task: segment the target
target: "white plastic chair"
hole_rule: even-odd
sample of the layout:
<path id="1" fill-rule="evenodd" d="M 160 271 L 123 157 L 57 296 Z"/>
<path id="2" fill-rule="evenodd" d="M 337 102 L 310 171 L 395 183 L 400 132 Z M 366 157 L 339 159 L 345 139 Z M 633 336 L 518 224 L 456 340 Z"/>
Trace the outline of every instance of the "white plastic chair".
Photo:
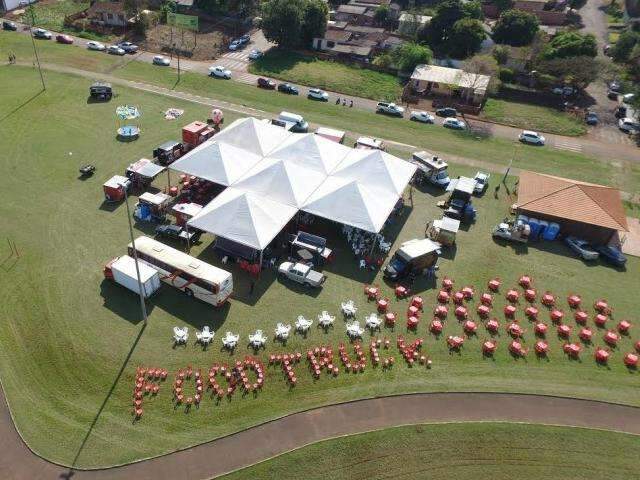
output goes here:
<path id="1" fill-rule="evenodd" d="M 295 323 L 296 330 L 300 332 L 304 332 L 308 331 L 313 322 L 312 320 L 309 320 L 304 317 L 305 316 L 299 315 Z"/>
<path id="2" fill-rule="evenodd" d="M 365 320 L 365 326 L 370 329 L 373 330 L 379 329 L 382 322 L 382 321 L 375 313 L 371 313 Z"/>
<path id="3" fill-rule="evenodd" d="M 275 336 L 283 340 L 287 339 L 289 335 L 291 329 L 291 325 L 285 325 L 281 323 L 278 323 L 275 330 Z"/>
<path id="4" fill-rule="evenodd" d="M 235 348 L 239 339 L 239 335 L 236 335 L 231 332 L 227 331 L 225 335 L 222 339 L 223 345 L 226 348 L 231 349 Z"/>
<path id="5" fill-rule="evenodd" d="M 360 325 L 358 321 L 352 321 L 354 322 L 347 323 L 346 327 L 347 335 L 351 338 L 360 338 L 364 332 L 364 330 Z"/>

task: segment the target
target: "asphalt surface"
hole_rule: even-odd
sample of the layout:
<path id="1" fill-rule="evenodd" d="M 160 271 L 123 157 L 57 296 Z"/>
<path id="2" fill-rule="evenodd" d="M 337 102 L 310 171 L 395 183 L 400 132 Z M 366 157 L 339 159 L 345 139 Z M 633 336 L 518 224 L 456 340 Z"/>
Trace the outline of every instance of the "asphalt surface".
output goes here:
<path id="1" fill-rule="evenodd" d="M 625 161 L 640 162 L 640 150 L 629 138 L 614 127 L 596 127 L 589 135 L 581 137 L 569 137 L 544 133 L 548 143 L 546 147 L 580 153 L 607 161 Z M 181 58 L 180 63 L 181 70 L 208 75 L 210 65 L 220 65 L 232 71 L 232 80 L 256 86 L 258 77 L 247 72 L 250 61 L 247 56 L 253 48 L 265 51 L 272 47 L 259 30 L 252 34 L 250 43 L 242 50 L 224 53 L 220 58 L 210 62 L 196 61 Z M 473 117 L 467 117 L 470 127 L 489 135 L 515 141 L 522 130 L 481 120 Z M 334 92 L 328 92 L 330 96 L 329 102 L 334 103 L 336 98 L 347 99 L 348 105 L 353 100 L 353 107 L 374 112 L 377 102 L 369 99 L 345 96 Z M 150 63 L 156 54 L 151 52 L 140 51 L 127 57 L 140 61 Z M 86 48 L 87 40 L 73 36 L 74 40 L 73 46 Z M 306 101 L 308 87 L 298 85 L 301 101 Z M 17 33 L 28 34 L 28 27 L 20 25 Z M 171 61 L 171 68 L 177 68 L 177 62 L 175 58 Z M 408 107 L 403 120 L 408 120 L 410 111 Z M 441 124 L 443 119 L 436 116 L 436 124 Z M 107 54 L 103 52 L 93 52 L 97 55 Z M 275 95 L 283 95 L 278 92 L 271 92 Z M 219 82 L 229 80 L 214 79 Z M 399 117 L 397 121 L 404 121 Z"/>
<path id="2" fill-rule="evenodd" d="M 463 422 L 515 422 L 601 429 L 640 435 L 640 408 L 587 400 L 531 395 L 488 393 L 444 393 L 403 395 L 362 400 L 323 407 L 289 415 L 191 448 L 131 464 L 100 470 L 74 470 L 51 463 L 32 453 L 22 440 L 15 428 L 4 398 L 0 391 L 0 472 L 3 480 L 30 480 L 70 478 L 81 480 L 129 479 L 144 480 L 180 479 L 189 480 L 202 480 L 222 475 L 321 440 L 397 426 L 426 423 Z M 142 420 L 153 422 L 152 418 Z"/>

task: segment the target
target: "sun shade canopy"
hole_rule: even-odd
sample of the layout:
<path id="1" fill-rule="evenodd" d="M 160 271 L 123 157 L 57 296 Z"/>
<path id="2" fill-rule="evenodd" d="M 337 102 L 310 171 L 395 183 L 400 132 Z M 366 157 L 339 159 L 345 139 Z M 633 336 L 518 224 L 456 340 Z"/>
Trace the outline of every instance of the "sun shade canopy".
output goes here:
<path id="1" fill-rule="evenodd" d="M 281 128 L 252 118 L 246 118 L 235 121 L 228 127 L 171 165 L 172 169 L 230 187 L 215 199 L 189 221 L 189 225 L 211 233 L 257 249 L 264 249 L 296 213 L 301 210 L 335 221 L 373 232 L 379 232 L 416 170 L 415 165 L 378 150 L 353 149 L 314 134 L 292 134 Z"/>

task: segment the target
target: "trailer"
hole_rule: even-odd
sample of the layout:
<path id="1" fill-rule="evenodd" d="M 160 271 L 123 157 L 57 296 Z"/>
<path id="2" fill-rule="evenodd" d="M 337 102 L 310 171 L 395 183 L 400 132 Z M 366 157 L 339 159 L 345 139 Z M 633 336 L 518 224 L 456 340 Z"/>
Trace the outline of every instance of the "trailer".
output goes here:
<path id="1" fill-rule="evenodd" d="M 440 244 L 436 243 L 426 237 L 425 239 L 416 239 L 410 240 L 401 244 L 399 249 L 395 253 L 384 270 L 384 277 L 391 281 L 396 281 L 406 276 L 419 274 L 434 267 L 440 255 Z"/>
<path id="2" fill-rule="evenodd" d="M 460 221 L 456 219 L 445 216 L 441 217 L 443 219 L 435 220 L 427 226 L 427 237 L 444 246 L 453 246 L 455 243 L 456 235 L 460 226 Z"/>
<path id="3" fill-rule="evenodd" d="M 118 175 L 115 175 L 103 184 L 103 190 L 106 202 L 118 202 L 123 200 L 125 196 L 126 191 L 130 190 L 131 184 L 131 180 L 126 177 Z"/>
<path id="4" fill-rule="evenodd" d="M 145 192 L 138 197 L 138 202 L 135 206 L 134 211 L 134 216 L 137 220 L 144 221 L 154 221 L 158 222 L 164 220 L 172 198 L 171 196 L 160 192 L 154 194 L 149 192 Z"/>
<path id="5" fill-rule="evenodd" d="M 346 134 L 344 131 L 323 127 L 320 127 L 316 130 L 315 134 L 322 137 L 326 138 L 337 143 L 343 144 Z"/>
<path id="6" fill-rule="evenodd" d="M 416 179 L 418 183 L 424 183 L 425 181 L 442 188 L 446 189 L 450 182 L 447 167 L 448 169 L 448 164 L 441 158 L 426 151 L 419 151 L 412 154 L 412 161 L 418 168 L 416 174 Z"/>
<path id="7" fill-rule="evenodd" d="M 157 164 L 149 159 L 143 158 L 132 164 L 126 169 L 125 174 L 134 184 L 138 188 L 144 189 L 148 187 L 159 174 L 166 171 L 166 167 Z"/>
<path id="8" fill-rule="evenodd" d="M 162 165 L 168 165 L 182 156 L 183 152 L 183 143 L 176 141 L 168 141 L 158 146 L 152 153 L 154 158 Z"/>
<path id="9" fill-rule="evenodd" d="M 109 279 L 137 294 L 140 294 L 135 260 L 127 255 L 115 258 L 106 264 L 103 271 L 105 278 Z M 138 270 L 140 274 L 140 282 L 144 298 L 148 298 L 160 288 L 160 275 L 158 271 L 150 266 L 143 262 L 138 262 Z"/>
<path id="10" fill-rule="evenodd" d="M 199 121 L 195 121 L 183 127 L 182 132 L 182 141 L 185 147 L 185 151 L 194 148 L 213 136 L 215 132 L 214 129 L 209 127 L 207 123 Z"/>

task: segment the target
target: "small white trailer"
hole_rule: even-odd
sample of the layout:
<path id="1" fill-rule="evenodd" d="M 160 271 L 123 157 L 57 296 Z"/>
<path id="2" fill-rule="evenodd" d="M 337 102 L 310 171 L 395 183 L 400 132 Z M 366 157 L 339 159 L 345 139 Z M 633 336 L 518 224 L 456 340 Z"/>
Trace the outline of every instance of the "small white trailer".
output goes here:
<path id="1" fill-rule="evenodd" d="M 128 289 L 137 294 L 140 292 L 138 282 L 135 261 L 132 257 L 125 255 L 112 260 L 105 266 L 104 271 L 105 278 L 111 279 L 116 283 L 123 286 Z M 145 298 L 149 297 L 159 289 L 161 284 L 159 272 L 145 263 L 139 261 L 138 265 L 143 294 Z"/>

